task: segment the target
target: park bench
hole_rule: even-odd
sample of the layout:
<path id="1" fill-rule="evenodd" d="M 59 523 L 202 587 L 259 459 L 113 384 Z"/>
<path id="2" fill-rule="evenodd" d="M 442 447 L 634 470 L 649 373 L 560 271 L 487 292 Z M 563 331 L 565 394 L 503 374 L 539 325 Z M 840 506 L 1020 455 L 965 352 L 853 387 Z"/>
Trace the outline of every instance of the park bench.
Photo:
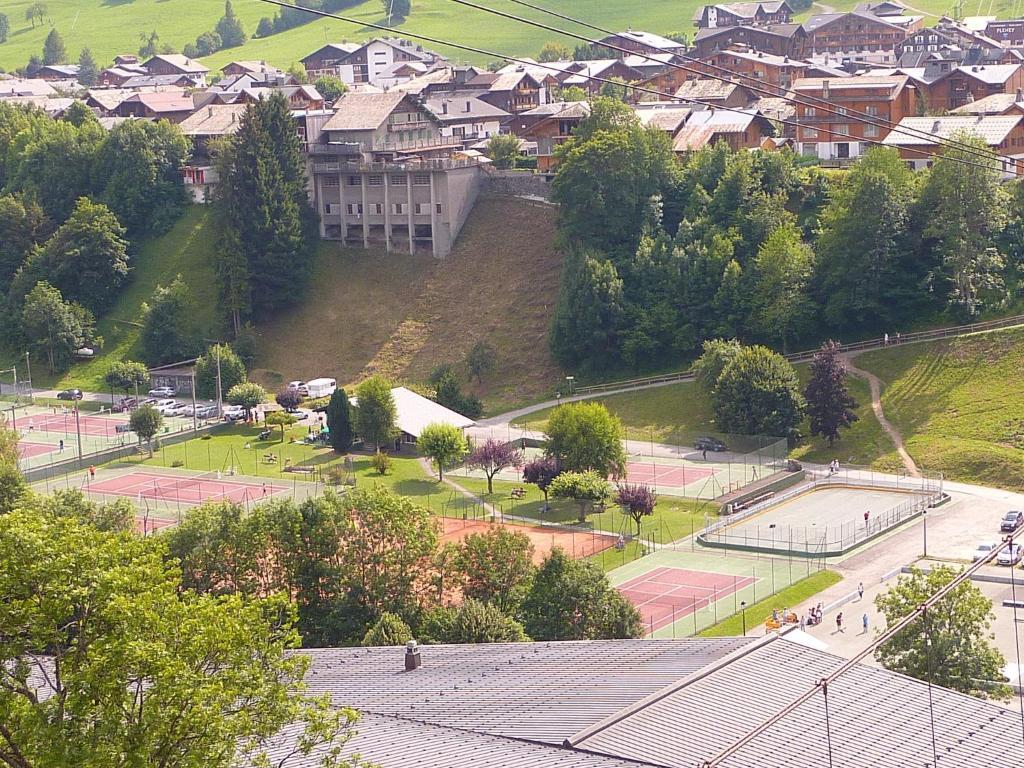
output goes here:
<path id="1" fill-rule="evenodd" d="M 511 498 L 516 499 L 521 499 L 525 498 L 526 493 L 524 488 L 520 487 L 514 487 L 510 492 Z"/>
<path id="2" fill-rule="evenodd" d="M 774 492 L 770 491 L 748 500 L 734 504 L 732 508 L 734 512 L 737 512 L 767 500 L 774 496 Z"/>

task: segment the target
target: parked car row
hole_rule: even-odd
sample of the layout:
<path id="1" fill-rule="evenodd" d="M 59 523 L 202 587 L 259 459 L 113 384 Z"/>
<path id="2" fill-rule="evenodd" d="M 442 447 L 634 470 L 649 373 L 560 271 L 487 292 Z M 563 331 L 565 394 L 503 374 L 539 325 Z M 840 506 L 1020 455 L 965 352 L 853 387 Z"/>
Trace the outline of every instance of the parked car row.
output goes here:
<path id="1" fill-rule="evenodd" d="M 995 562 L 999 565 L 1008 566 L 1017 566 L 1024 558 L 1024 544 L 1014 543 L 1007 545 L 1001 543 L 983 543 L 978 545 L 972 557 L 972 562 L 977 562 L 991 556 L 993 551 L 999 549 Z M 999 524 L 1000 533 L 1014 533 L 1021 529 L 1024 524 L 1024 511 L 1012 510 L 1005 513 Z"/>

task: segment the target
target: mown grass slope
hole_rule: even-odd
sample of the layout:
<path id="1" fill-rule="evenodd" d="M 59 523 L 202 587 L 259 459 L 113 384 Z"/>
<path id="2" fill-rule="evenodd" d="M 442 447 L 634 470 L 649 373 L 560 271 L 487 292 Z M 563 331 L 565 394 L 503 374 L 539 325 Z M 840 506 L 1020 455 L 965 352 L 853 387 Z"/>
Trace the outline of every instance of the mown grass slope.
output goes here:
<path id="1" fill-rule="evenodd" d="M 103 376 L 114 362 L 124 359 L 141 359 L 138 322 L 141 317 L 141 304 L 149 300 L 157 285 L 168 285 L 179 273 L 191 288 L 194 304 L 193 320 L 204 336 L 210 336 L 219 325 L 216 285 L 212 262 L 215 239 L 211 222 L 211 211 L 207 208 L 192 205 L 166 234 L 141 243 L 131 262 L 131 281 L 119 296 L 110 312 L 98 320 L 98 330 L 105 344 L 96 357 L 88 361 L 75 363 L 68 371 L 57 377 L 47 375 L 40 361 L 33 368 L 34 386 L 78 387 L 88 391 L 105 391 Z"/>
<path id="2" fill-rule="evenodd" d="M 349 384 L 376 372 L 394 381 L 423 381 L 439 363 L 460 365 L 476 341 L 486 341 L 498 351 L 495 371 L 469 388 L 482 397 L 490 412 L 536 400 L 553 391 L 561 374 L 547 346 L 547 336 L 558 288 L 560 262 L 554 248 L 554 211 L 551 207 L 512 198 L 481 198 L 459 237 L 454 250 L 446 259 L 344 249 L 328 242 L 322 245 L 310 291 L 303 304 L 261 325 L 256 378 L 273 387 L 287 380 L 329 375 Z"/>
<path id="3" fill-rule="evenodd" d="M 941 471 L 950 479 L 1016 489 L 1024 488 L 1024 381 L 1020 375 L 1024 367 L 1024 330 L 1015 329 L 926 344 L 896 347 L 860 355 L 856 364 L 876 374 L 883 381 L 882 404 L 888 419 L 901 431 L 908 451 L 922 469 Z"/>

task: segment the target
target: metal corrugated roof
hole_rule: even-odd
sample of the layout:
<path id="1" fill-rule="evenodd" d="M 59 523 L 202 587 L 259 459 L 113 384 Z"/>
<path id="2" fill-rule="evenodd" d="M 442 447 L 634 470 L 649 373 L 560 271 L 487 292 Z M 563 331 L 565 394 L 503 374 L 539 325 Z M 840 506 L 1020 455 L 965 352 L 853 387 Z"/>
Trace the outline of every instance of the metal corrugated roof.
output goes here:
<path id="1" fill-rule="evenodd" d="M 518 740 L 435 726 L 399 718 L 363 714 L 354 727 L 355 734 L 342 750 L 344 756 L 358 755 L 365 761 L 387 768 L 548 768 L 636 768 L 636 762 L 568 750 L 560 747 L 528 743 Z M 297 726 L 290 726 L 275 736 L 266 750 L 273 766 L 291 753 L 301 729 Z M 320 761 L 326 753 L 326 746 L 306 756 L 293 756 L 287 762 L 288 768 L 321 768 Z"/>
<path id="2" fill-rule="evenodd" d="M 375 714 L 394 715 L 438 725 L 555 744 L 708 665 L 750 642 L 741 638 L 666 641 L 634 640 L 421 647 L 423 666 L 411 673 L 404 672 L 404 648 L 313 649 L 304 651 L 312 661 L 307 681 L 312 693 L 330 693 L 335 703 Z"/>
<path id="3" fill-rule="evenodd" d="M 844 662 L 838 657 L 779 639 L 762 645 L 588 736 L 572 742 L 576 748 L 666 766 L 693 766 L 711 758 L 748 733 Z M 829 714 L 832 756 L 829 760 L 822 695 L 814 697 L 722 763 L 723 768 L 819 768 L 828 764 L 850 768 L 902 768 L 932 764 L 928 695 L 925 683 L 878 668 L 860 665 L 829 686 Z M 944 689 L 932 687 L 939 765 L 948 768 L 980 768 L 1024 765 L 1024 754 L 1021 750 L 1020 715 L 996 705 Z"/>

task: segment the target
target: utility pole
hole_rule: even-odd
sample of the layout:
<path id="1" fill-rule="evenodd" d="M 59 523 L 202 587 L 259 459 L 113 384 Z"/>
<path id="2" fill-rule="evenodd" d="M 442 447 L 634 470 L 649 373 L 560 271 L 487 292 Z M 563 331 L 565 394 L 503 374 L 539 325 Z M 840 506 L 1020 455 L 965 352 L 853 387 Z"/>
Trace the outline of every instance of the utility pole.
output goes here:
<path id="1" fill-rule="evenodd" d="M 29 399 L 30 403 L 34 403 L 34 397 L 33 393 L 31 372 L 30 359 L 30 354 L 27 350 L 25 354 L 26 360 L 28 381 Z"/>
<path id="2" fill-rule="evenodd" d="M 194 366 L 191 375 L 191 384 L 192 406 L 193 430 L 196 433 L 198 429 L 197 425 L 196 404 L 195 377 Z"/>
<path id="3" fill-rule="evenodd" d="M 222 419 L 222 403 L 223 399 L 222 392 L 221 367 L 221 361 L 220 344 L 218 343 L 215 348 L 216 348 L 217 379 L 216 383 L 217 395 L 217 414 L 218 420 Z"/>

